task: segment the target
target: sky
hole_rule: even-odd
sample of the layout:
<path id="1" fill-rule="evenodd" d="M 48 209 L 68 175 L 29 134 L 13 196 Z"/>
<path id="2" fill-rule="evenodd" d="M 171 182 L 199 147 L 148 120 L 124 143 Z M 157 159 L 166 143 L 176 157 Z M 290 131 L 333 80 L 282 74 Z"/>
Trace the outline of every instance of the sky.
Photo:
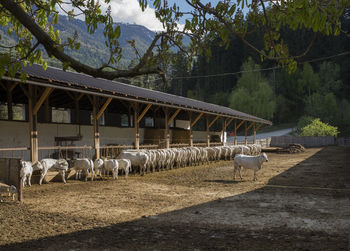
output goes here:
<path id="1" fill-rule="evenodd" d="M 155 10 L 150 2 L 148 3 L 150 4 L 143 13 L 139 5 L 139 0 L 112 0 L 110 1 L 112 16 L 115 22 L 133 23 L 137 24 L 142 25 L 153 31 L 164 30 L 162 25 L 155 15 Z M 169 6 L 173 6 L 174 2 L 181 8 L 179 9 L 186 11 L 190 10 L 190 8 L 184 0 L 168 0 Z M 219 1 L 218 0 L 211 1 L 214 5 Z M 184 25 L 185 20 L 181 20 L 180 25 Z M 205 0 L 201 2 L 205 3 L 209 1 Z"/>
<path id="2" fill-rule="evenodd" d="M 149 1 L 149 6 L 143 12 L 139 4 L 139 0 L 110 0 L 110 4 L 105 4 L 104 1 L 100 1 L 103 11 L 107 10 L 108 5 L 112 6 L 111 7 L 111 12 L 114 22 L 118 22 L 134 24 L 142 25 L 153 31 L 159 31 L 164 29 L 160 21 L 156 18 L 155 14 L 155 10 L 152 4 L 152 0 Z M 168 5 L 172 6 L 175 2 L 177 6 L 179 6 L 181 11 L 190 11 L 191 7 L 183 0 L 168 0 Z M 207 4 L 205 3 L 211 2 L 214 7 L 220 0 L 202 0 L 202 3 Z M 184 26 L 185 18 L 181 18 L 179 25 L 180 28 Z M 62 11 L 61 14 L 65 14 Z"/>

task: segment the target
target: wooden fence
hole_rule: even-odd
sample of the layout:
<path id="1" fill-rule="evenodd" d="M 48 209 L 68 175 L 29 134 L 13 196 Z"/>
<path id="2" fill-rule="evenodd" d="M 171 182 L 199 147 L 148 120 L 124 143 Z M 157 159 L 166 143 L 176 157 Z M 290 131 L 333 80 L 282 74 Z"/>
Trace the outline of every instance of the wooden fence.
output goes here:
<path id="1" fill-rule="evenodd" d="M 23 196 L 22 189 L 22 184 L 21 180 L 20 173 L 21 168 L 20 159 L 5 158 L 0 158 L 0 182 L 10 186 L 13 185 L 17 188 L 18 194 L 18 201 L 22 201 Z"/>
<path id="2" fill-rule="evenodd" d="M 273 136 L 272 138 L 271 136 L 271 141 L 270 146 L 273 147 L 284 147 L 289 145 L 290 144 L 294 143 L 303 145 L 305 147 L 318 147 L 332 145 L 336 145 L 336 141 L 334 137 L 330 136 L 310 137 L 306 137 L 286 136 L 276 136 L 278 137 Z"/>

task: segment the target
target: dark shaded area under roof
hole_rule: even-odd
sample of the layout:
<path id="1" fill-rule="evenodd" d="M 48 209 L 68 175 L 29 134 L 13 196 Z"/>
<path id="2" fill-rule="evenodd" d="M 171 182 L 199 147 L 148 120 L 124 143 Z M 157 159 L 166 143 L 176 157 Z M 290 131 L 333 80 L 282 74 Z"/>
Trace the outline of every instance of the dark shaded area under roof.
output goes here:
<path id="1" fill-rule="evenodd" d="M 252 121 L 265 124 L 272 124 L 271 122 L 248 114 L 234 110 L 230 108 L 209 103 L 157 91 L 134 86 L 115 81 L 96 78 L 83 74 L 67 71 L 52 67 L 48 67 L 46 71 L 39 65 L 33 64 L 35 65 L 23 67 L 23 71 L 27 72 L 27 80 L 36 82 L 41 85 L 53 86 L 60 89 L 64 88 L 73 91 L 88 91 L 93 92 L 99 95 L 103 94 L 117 98 L 126 98 L 131 99 L 137 102 L 148 102 L 156 103 L 160 105 L 167 105 L 176 106 L 185 110 L 188 109 L 195 110 L 199 112 L 209 113 L 223 116 L 232 117 L 243 120 Z"/>

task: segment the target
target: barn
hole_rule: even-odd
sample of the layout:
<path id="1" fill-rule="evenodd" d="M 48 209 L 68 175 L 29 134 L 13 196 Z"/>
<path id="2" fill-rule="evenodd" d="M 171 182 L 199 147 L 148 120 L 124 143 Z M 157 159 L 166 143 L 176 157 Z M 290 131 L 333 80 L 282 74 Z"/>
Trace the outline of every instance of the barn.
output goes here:
<path id="1" fill-rule="evenodd" d="M 41 65 L 34 65 L 22 68 L 27 75 L 25 84 L 20 79 L 20 73 L 14 78 L 3 76 L 0 83 L 1 120 L 0 141 L 0 157 L 10 157 L 21 158 L 33 161 L 46 157 L 52 157 L 56 154 L 65 157 L 80 157 L 86 155 L 97 158 L 118 150 L 128 148 L 165 148 L 187 146 L 199 146 L 222 145 L 225 141 L 225 132 L 230 126 L 236 137 L 238 128 L 244 128 L 245 137 L 250 129 L 255 133 L 263 125 L 271 125 L 271 122 L 245 113 L 221 106 L 152 90 L 129 85 L 119 82 L 96 78 L 86 75 L 50 67 L 44 70 Z"/>

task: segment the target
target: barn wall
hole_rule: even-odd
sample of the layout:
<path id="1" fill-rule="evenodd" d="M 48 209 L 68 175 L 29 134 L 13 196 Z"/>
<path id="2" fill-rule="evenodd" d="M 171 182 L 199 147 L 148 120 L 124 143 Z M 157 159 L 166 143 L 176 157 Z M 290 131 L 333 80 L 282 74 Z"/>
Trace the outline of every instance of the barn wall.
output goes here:
<path id="1" fill-rule="evenodd" d="M 20 122 L 0 121 L 0 147 L 23 147 L 27 146 L 28 147 L 30 143 L 29 136 L 29 126 L 28 122 Z"/>
<path id="2" fill-rule="evenodd" d="M 0 148 L 17 147 L 30 147 L 29 130 L 29 122 L 9 121 L 0 121 L 0 144 Z M 38 123 L 39 147 L 46 147 L 55 146 L 55 137 L 76 136 L 79 134 L 79 125 L 69 124 Z M 109 145 L 132 145 L 134 141 L 134 128 L 124 128 L 118 127 L 100 126 L 100 146 Z M 82 137 L 81 141 L 74 141 L 72 145 L 81 146 L 86 145 L 93 146 L 93 126 L 89 125 L 80 125 L 80 133 Z M 9 157 L 22 158 L 29 161 L 30 155 L 29 150 L 26 151 L 10 152 L 4 152 L 0 153 L 0 157 Z M 193 138 L 194 142 L 206 142 L 206 131 L 193 131 Z M 140 136 L 140 143 L 144 144 L 144 131 L 148 129 L 139 128 Z M 43 149 L 43 154 L 39 153 L 39 158 L 51 156 L 52 152 L 44 151 Z M 210 132 L 210 135 L 220 135 L 220 132 Z M 172 131 L 170 128 L 169 132 L 172 139 Z"/>

